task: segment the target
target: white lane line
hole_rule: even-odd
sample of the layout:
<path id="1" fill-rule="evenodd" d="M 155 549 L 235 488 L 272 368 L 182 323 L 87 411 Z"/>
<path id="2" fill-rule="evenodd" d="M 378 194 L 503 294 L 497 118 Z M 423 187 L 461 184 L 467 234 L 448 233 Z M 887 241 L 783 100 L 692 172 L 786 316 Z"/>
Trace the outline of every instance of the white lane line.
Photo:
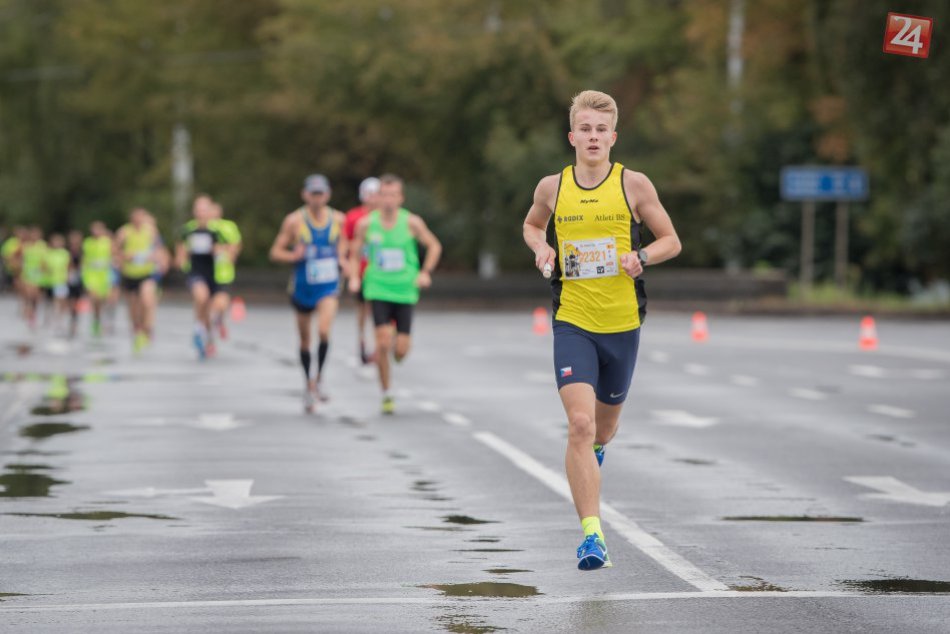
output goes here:
<path id="1" fill-rule="evenodd" d="M 903 419 L 910 419 L 915 417 L 916 413 L 912 410 L 881 404 L 873 404 L 867 407 L 869 412 L 881 415 Z"/>
<path id="2" fill-rule="evenodd" d="M 652 351 L 648 356 L 649 360 L 658 363 L 668 363 L 670 359 L 670 355 L 668 353 L 660 351 Z"/>
<path id="3" fill-rule="evenodd" d="M 442 411 L 442 406 L 436 402 L 428 401 L 421 401 L 416 404 L 420 410 L 427 412 L 434 413 Z"/>
<path id="4" fill-rule="evenodd" d="M 755 387 L 759 385 L 760 381 L 758 378 L 746 375 L 732 375 L 730 378 L 731 382 L 736 385 L 742 387 Z"/>
<path id="5" fill-rule="evenodd" d="M 650 410 L 653 417 L 652 422 L 656 424 L 693 428 L 704 428 L 712 426 L 718 423 L 720 419 L 713 417 L 701 417 L 682 410 Z"/>
<path id="6" fill-rule="evenodd" d="M 873 499 L 938 507 L 944 507 L 950 500 L 950 492 L 924 492 L 891 476 L 850 476 L 842 479 L 852 483 L 879 491 L 879 493 L 861 494 L 863 498 Z"/>
<path id="7" fill-rule="evenodd" d="M 806 388 L 793 388 L 788 391 L 791 396 L 807 400 L 819 401 L 820 400 L 825 400 L 828 396 L 824 393 L 819 391 Z"/>
<path id="8" fill-rule="evenodd" d="M 691 363 L 683 365 L 683 370 L 688 374 L 695 376 L 708 376 L 710 373 L 710 368 L 700 364 Z"/>
<path id="9" fill-rule="evenodd" d="M 14 393 L 14 399 L 0 416 L 0 429 L 4 426 L 18 414 L 23 407 L 39 390 L 37 386 L 29 384 L 25 385 L 16 382 L 13 389 Z"/>
<path id="10" fill-rule="evenodd" d="M 887 376 L 887 370 L 878 366 L 868 365 L 848 365 L 849 373 L 855 376 L 870 378 L 883 378 Z"/>
<path id="11" fill-rule="evenodd" d="M 443 420 L 449 424 L 461 427 L 466 427 L 471 425 L 471 420 L 461 414 L 452 412 L 448 412 L 443 415 Z"/>
<path id="12" fill-rule="evenodd" d="M 613 529 L 630 543 L 674 575 L 702 591 L 722 591 L 729 590 L 728 586 L 704 573 L 690 562 L 671 550 L 656 538 L 642 529 L 636 522 L 624 515 L 607 503 L 601 501 L 601 516 Z M 555 473 L 525 453 L 493 434 L 486 432 L 474 433 L 475 438 L 508 459 L 519 468 L 531 475 L 566 500 L 573 501 L 567 480 Z"/>
<path id="13" fill-rule="evenodd" d="M 211 608 L 302 606 L 393 605 L 456 605 L 461 602 L 476 601 L 480 604 L 496 601 L 511 605 L 513 600 L 509 597 L 483 597 L 461 598 L 441 597 L 374 597 L 262 599 L 179 601 L 34 605 L 11 605 L 0 607 L 0 613 L 74 612 L 163 609 L 176 608 L 190 609 Z M 905 598 L 909 595 L 869 594 L 828 591 L 745 591 L 726 590 L 722 591 L 688 592 L 622 593 L 555 597 L 545 596 L 516 599 L 518 603 L 535 605 L 604 602 L 625 602 L 667 600 L 762 599 L 828 598 L 881 600 L 887 598 Z M 943 599 L 945 595 L 934 594 L 926 595 L 912 595 L 921 599 L 929 597 Z"/>

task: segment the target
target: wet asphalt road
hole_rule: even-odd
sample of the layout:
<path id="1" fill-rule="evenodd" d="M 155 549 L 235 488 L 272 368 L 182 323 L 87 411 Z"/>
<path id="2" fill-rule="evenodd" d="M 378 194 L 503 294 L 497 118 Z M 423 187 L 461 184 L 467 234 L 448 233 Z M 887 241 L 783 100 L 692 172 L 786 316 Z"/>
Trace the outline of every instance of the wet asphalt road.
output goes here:
<path id="1" fill-rule="evenodd" d="M 646 321 L 632 394 L 604 465 L 605 528 L 614 568 L 590 573 L 577 572 L 573 553 L 582 536 L 563 482 L 564 418 L 554 389 L 549 335 L 533 335 L 531 314 L 418 311 L 414 351 L 396 371 L 397 416 L 382 418 L 374 374 L 356 365 L 353 314 L 345 311 L 336 324 L 327 373 L 328 402 L 314 417 L 302 414 L 300 374 L 290 308 L 253 305 L 214 359 L 199 363 L 189 346 L 190 314 L 185 306 L 162 306 L 157 344 L 136 359 L 125 336 L 72 342 L 26 331 L 6 298 L 0 306 L 0 632 L 950 632 L 950 323 L 879 321 L 880 349 L 860 351 L 857 319 L 710 318 L 710 340 L 702 344 L 691 341 L 689 314 L 654 314 Z"/>

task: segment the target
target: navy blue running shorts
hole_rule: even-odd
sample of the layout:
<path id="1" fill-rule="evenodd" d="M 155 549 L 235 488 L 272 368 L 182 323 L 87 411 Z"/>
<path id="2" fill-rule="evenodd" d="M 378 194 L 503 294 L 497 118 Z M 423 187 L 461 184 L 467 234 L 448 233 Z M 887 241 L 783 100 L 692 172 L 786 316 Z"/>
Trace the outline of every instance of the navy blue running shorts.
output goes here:
<path id="1" fill-rule="evenodd" d="M 609 405 L 624 403 L 630 387 L 638 353 L 640 329 L 608 334 L 592 333 L 567 322 L 555 320 L 553 325 L 554 347 L 554 365 L 558 390 L 572 383 L 586 383 L 594 388 L 597 400 Z"/>

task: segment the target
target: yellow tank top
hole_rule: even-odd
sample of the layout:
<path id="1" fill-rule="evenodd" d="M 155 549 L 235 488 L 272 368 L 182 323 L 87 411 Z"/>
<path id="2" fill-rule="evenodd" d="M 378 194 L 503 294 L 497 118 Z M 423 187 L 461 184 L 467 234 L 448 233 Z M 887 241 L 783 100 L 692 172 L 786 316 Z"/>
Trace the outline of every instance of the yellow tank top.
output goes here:
<path id="1" fill-rule="evenodd" d="M 137 279 L 147 277 L 153 274 L 155 270 L 155 263 L 153 259 L 155 236 L 153 231 L 149 226 L 137 230 L 133 224 L 126 224 L 125 229 L 125 237 L 123 247 L 123 253 L 132 258 L 122 263 L 122 274 L 127 277 Z"/>
<path id="2" fill-rule="evenodd" d="M 623 186 L 623 166 L 615 162 L 605 180 L 594 188 L 586 189 L 577 184 L 573 166 L 568 166 L 562 171 L 554 212 L 554 227 L 558 257 L 555 280 L 552 284 L 554 295 L 555 319 L 567 322 L 592 333 L 614 333 L 632 330 L 640 326 L 638 299 L 634 281 L 620 266 L 620 256 L 639 248 L 641 232 L 626 198 Z"/>

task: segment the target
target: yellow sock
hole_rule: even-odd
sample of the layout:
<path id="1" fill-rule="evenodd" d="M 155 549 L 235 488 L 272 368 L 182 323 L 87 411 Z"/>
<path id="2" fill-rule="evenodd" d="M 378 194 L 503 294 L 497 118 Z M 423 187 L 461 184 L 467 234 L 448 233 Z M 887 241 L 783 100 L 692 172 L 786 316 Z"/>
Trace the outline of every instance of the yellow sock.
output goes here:
<path id="1" fill-rule="evenodd" d="M 599 517 L 595 516 L 591 516 L 582 519 L 581 522 L 585 537 L 596 533 L 602 539 L 604 538 L 604 534 L 602 530 Z"/>

